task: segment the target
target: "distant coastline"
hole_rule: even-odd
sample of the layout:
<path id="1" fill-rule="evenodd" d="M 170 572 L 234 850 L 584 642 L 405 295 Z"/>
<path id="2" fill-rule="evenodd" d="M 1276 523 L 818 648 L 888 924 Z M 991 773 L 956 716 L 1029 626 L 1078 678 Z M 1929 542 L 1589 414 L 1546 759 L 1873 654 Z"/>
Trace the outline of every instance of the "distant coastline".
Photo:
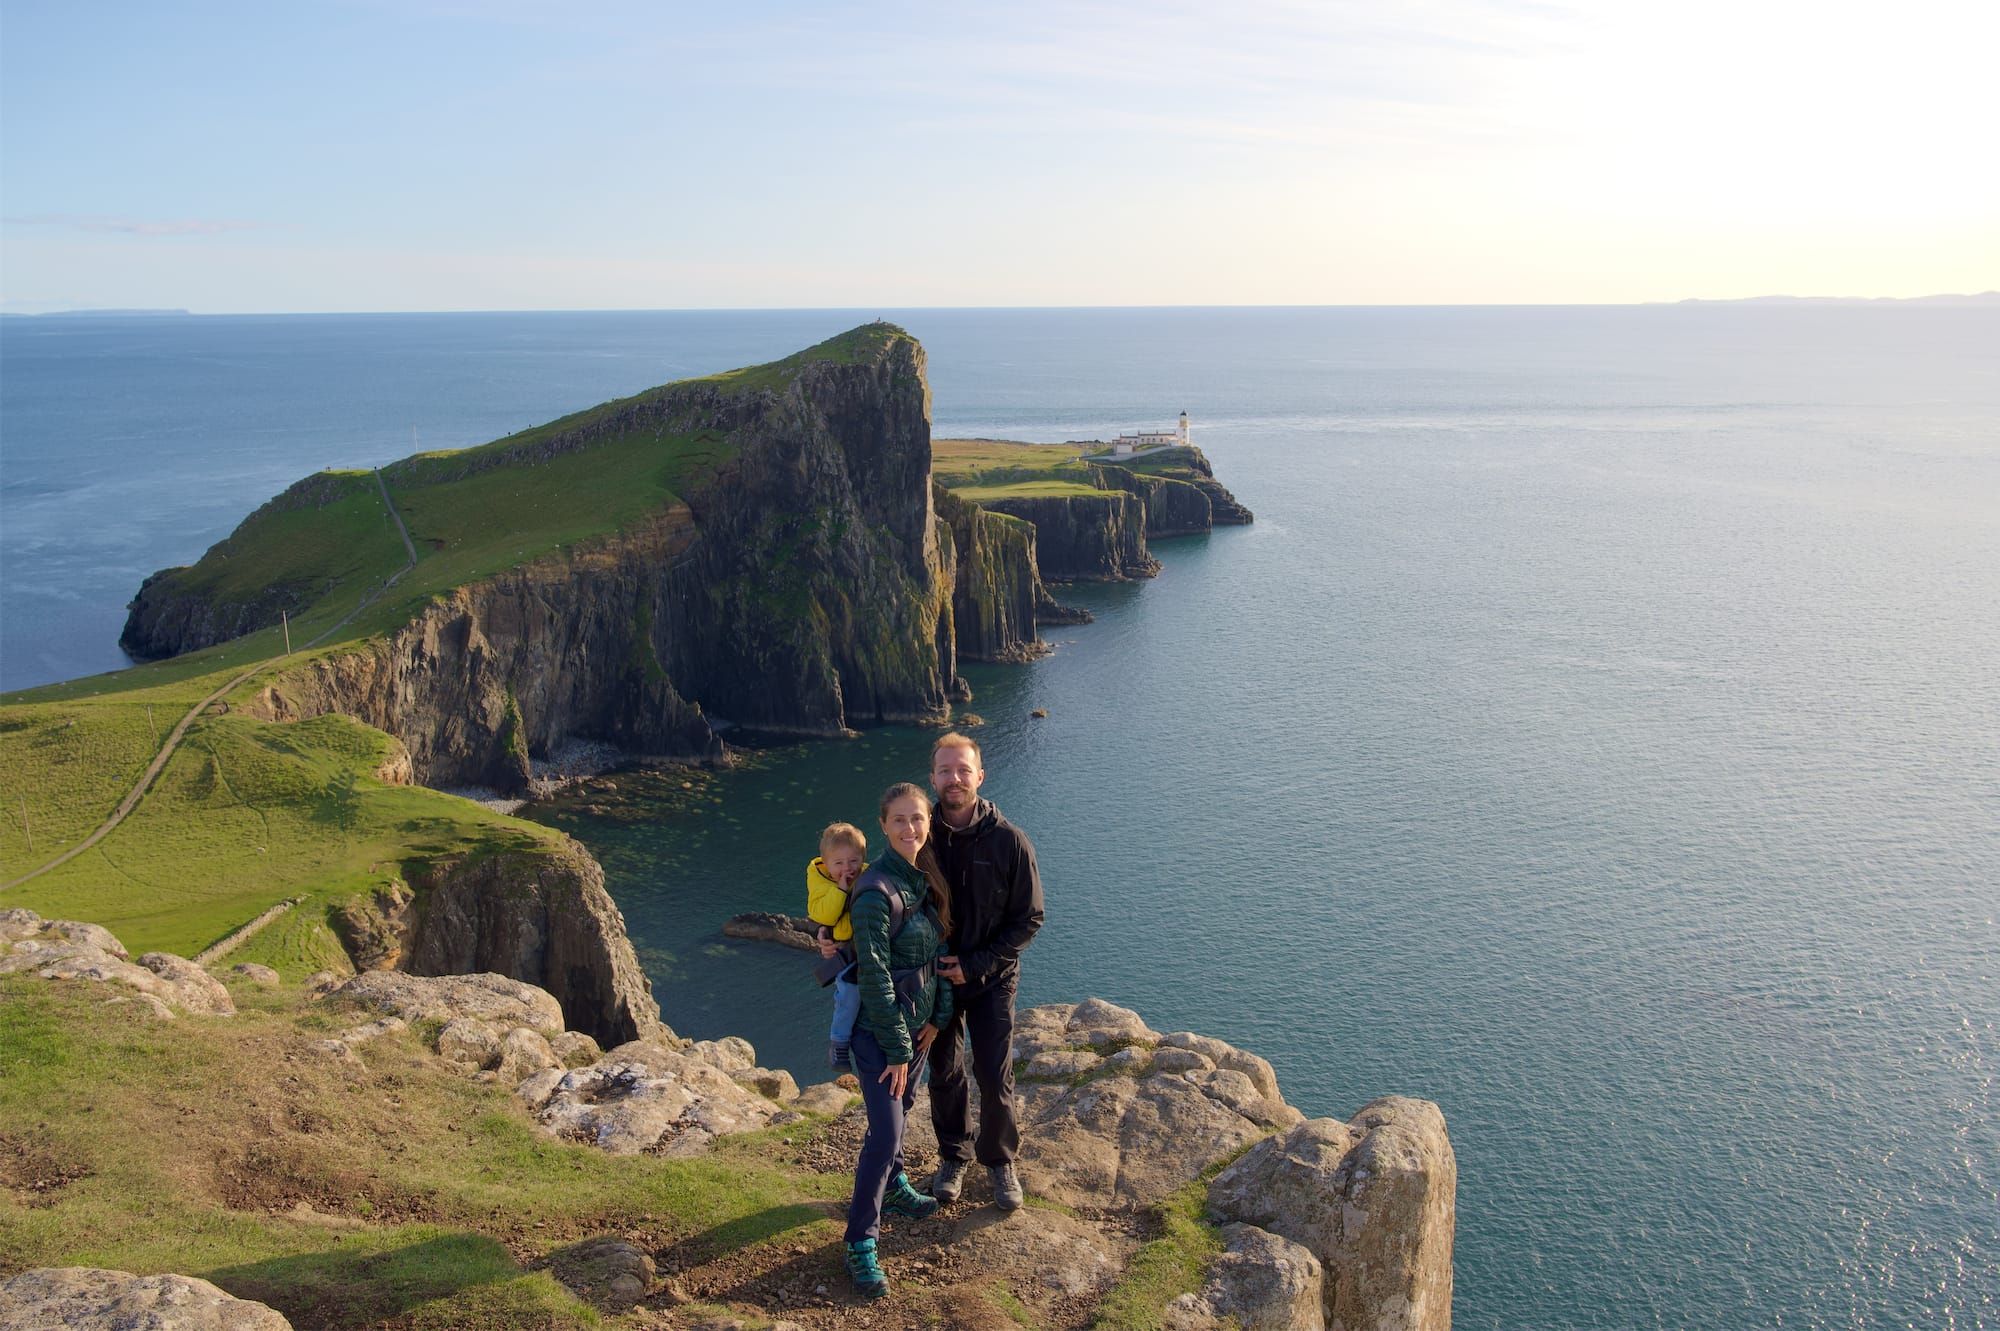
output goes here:
<path id="1" fill-rule="evenodd" d="M 56 310 L 37 312 L 0 312 L 0 318 L 69 318 L 82 317 L 105 318 L 140 318 L 186 316 L 192 312 L 183 308 L 104 308 L 98 309 Z"/>
<path id="2" fill-rule="evenodd" d="M 1919 305 L 1974 306 L 2000 305 L 2000 289 L 1973 294 L 1939 294 L 1908 298 L 1886 297 L 1812 296 L 1776 295 L 1741 298 L 1686 298 L 1676 303 L 1683 305 L 1721 304 L 1742 305 L 1881 305 L 1886 304 Z"/>

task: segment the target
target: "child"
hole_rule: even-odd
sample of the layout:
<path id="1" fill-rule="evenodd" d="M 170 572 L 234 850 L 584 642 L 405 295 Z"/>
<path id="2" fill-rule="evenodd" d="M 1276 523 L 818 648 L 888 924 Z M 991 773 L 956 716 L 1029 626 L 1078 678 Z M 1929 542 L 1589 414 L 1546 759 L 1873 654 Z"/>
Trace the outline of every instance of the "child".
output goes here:
<path id="1" fill-rule="evenodd" d="M 836 1069 L 849 1067 L 849 1043 L 860 1006 L 860 994 L 854 978 L 852 949 L 838 946 L 853 936 L 848 911 L 852 886 L 865 866 L 865 835 L 851 823 L 835 822 L 822 831 L 819 846 L 820 854 L 807 865 L 808 915 L 819 927 L 817 931 L 822 957 L 844 956 L 848 964 L 834 981 L 834 1010 L 830 1032 L 829 1065 Z"/>

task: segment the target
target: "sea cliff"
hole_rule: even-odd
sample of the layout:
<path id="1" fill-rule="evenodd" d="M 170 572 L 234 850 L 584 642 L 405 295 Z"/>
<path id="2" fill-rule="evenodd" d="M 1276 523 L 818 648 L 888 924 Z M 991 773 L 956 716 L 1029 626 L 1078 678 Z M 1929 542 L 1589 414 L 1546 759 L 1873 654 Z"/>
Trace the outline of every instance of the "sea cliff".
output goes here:
<path id="1" fill-rule="evenodd" d="M 636 755 L 703 761 L 721 756 L 720 731 L 733 724 L 768 732 L 831 737 L 856 725 L 941 720 L 958 685 L 955 607 L 979 623 L 978 655 L 1005 660 L 1033 641 L 1032 627 L 1006 599 L 1036 585 L 1028 542 L 986 523 L 962 520 L 974 573 L 961 587 L 952 525 L 933 510 L 924 353 L 902 330 L 874 324 L 744 380 L 692 381 L 612 404 L 571 426 L 559 421 L 530 442 L 416 459 L 383 470 L 384 489 L 400 506 L 437 509 L 453 485 L 501 468 L 534 485 L 539 464 L 633 440 L 704 441 L 719 460 L 624 526 L 433 593 L 380 635 L 319 654 L 266 686 L 256 708 L 281 721 L 339 710 L 402 738 L 417 780 L 524 792 L 531 760 L 571 738 L 606 741 Z M 276 515 L 344 494 L 337 484 L 304 482 L 273 503 L 195 566 L 149 577 L 132 606 L 124 641 L 143 655 L 182 653 L 271 622 L 325 584 L 295 577 L 232 596 L 214 573 Z"/>

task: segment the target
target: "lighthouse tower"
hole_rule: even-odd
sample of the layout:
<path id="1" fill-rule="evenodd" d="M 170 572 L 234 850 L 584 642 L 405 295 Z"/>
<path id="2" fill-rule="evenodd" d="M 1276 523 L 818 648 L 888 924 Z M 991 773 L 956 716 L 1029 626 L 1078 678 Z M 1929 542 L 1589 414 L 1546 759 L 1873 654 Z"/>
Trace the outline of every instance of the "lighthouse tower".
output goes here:
<path id="1" fill-rule="evenodd" d="M 1184 410 L 1180 415 L 1178 423 L 1178 436 L 1179 446 L 1184 447 L 1190 446 L 1190 422 L 1187 414 Z"/>

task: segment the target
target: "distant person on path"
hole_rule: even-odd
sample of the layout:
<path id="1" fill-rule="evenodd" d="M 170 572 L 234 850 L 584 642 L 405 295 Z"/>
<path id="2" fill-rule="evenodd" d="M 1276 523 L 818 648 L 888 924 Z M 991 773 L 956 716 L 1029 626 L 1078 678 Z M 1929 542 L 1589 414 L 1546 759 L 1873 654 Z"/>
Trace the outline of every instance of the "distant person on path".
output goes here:
<path id="1" fill-rule="evenodd" d="M 848 1068 L 851 1035 L 859 1012 L 859 991 L 853 977 L 854 949 L 841 946 L 853 937 L 849 911 L 850 893 L 866 862 L 866 838 L 860 829 L 843 821 L 826 826 L 820 837 L 819 853 L 806 867 L 807 913 L 816 925 L 823 970 L 833 970 L 833 1013 L 829 1036 L 829 1065 L 836 1070 Z M 832 962 L 839 957 L 847 964 L 836 969 Z"/>
<path id="2" fill-rule="evenodd" d="M 870 1300 L 887 1295 L 889 1288 L 875 1253 L 883 1213 L 922 1218 L 938 1210 L 938 1201 L 914 1190 L 903 1168 L 904 1127 L 926 1052 L 952 1013 L 952 990 L 937 968 L 951 925 L 950 895 L 926 846 L 931 826 L 931 802 L 919 786 L 903 783 L 890 787 L 880 801 L 880 820 L 890 846 L 856 881 L 850 909 L 861 1012 L 851 1040 L 851 1061 L 862 1090 L 868 1125 L 858 1158 L 845 1238 L 847 1268 L 858 1292 Z"/>
<path id="3" fill-rule="evenodd" d="M 978 793 L 984 774 L 978 743 L 953 731 L 934 742 L 930 781 L 939 798 L 932 817 L 932 850 L 950 890 L 950 953 L 939 962 L 939 972 L 953 983 L 954 1006 L 931 1053 L 930 1107 L 941 1159 L 930 1189 L 939 1202 L 955 1201 L 961 1194 L 966 1165 L 975 1158 L 990 1170 L 995 1204 L 1005 1211 L 1020 1208 L 1025 1197 L 1016 1166 L 1020 1137 L 1014 1098 L 1011 1049 L 1020 955 L 1044 922 L 1044 906 L 1033 844 Z M 976 1142 L 970 1126 L 964 1045 L 970 1039 L 972 1077 L 980 1091 L 979 1125 Z"/>

